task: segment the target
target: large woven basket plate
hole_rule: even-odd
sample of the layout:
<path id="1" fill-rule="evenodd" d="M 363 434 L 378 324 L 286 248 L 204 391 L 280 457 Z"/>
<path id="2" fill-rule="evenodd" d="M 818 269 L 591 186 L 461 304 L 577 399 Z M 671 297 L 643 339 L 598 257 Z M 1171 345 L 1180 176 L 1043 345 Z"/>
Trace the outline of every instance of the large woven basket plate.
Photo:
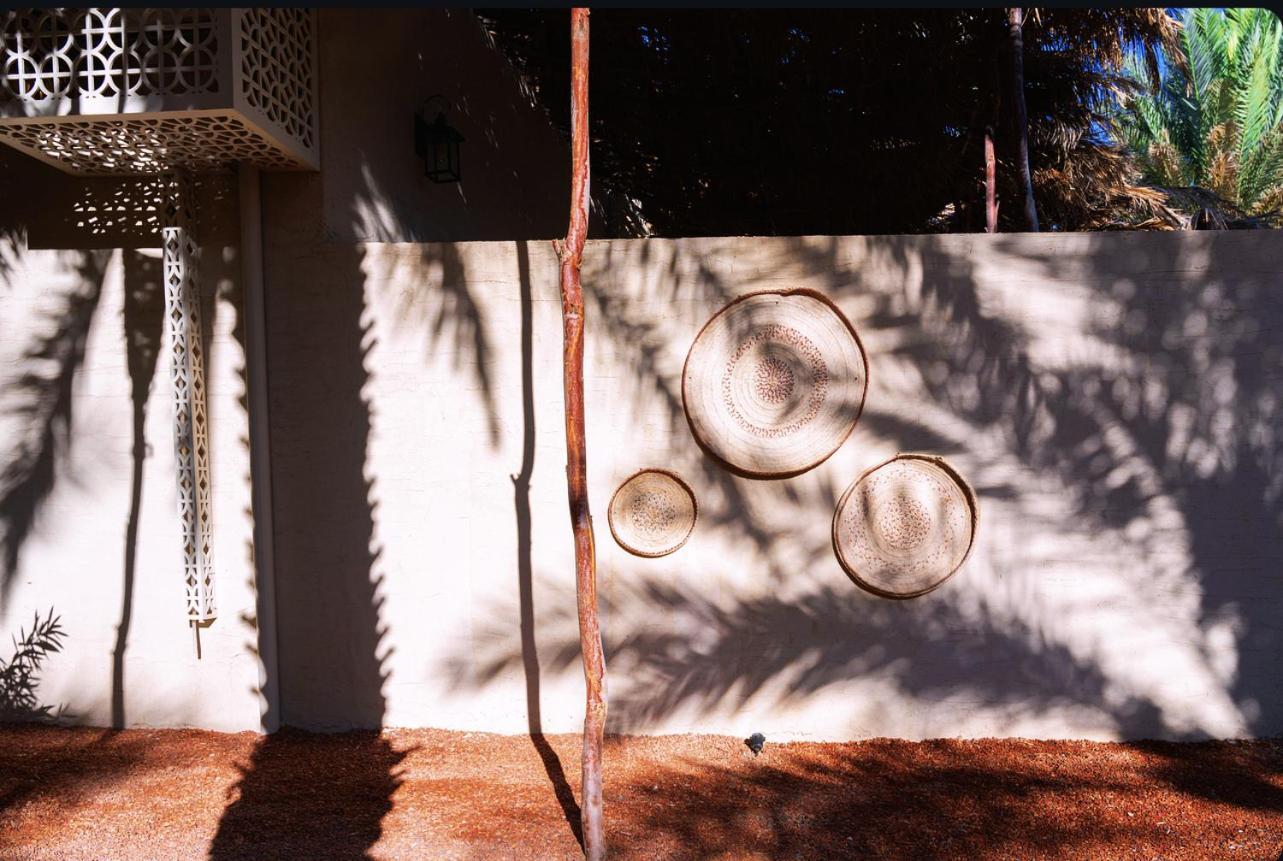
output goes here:
<path id="1" fill-rule="evenodd" d="M 867 360 L 856 331 L 834 303 L 812 290 L 754 292 L 733 301 L 711 318 L 696 338 L 685 362 L 682 391 L 684 408 L 693 434 L 704 450 L 734 472 L 755 478 L 783 478 L 802 473 L 824 461 L 845 441 L 860 416 L 867 386 Z"/>
<path id="2" fill-rule="evenodd" d="M 616 491 L 607 510 L 610 529 L 618 544 L 629 552 L 643 557 L 659 557 L 674 552 L 684 544 L 692 531 L 697 517 L 697 503 L 693 492 L 683 479 L 674 473 L 659 469 L 645 469 L 628 478 Z"/>
<path id="3" fill-rule="evenodd" d="M 839 562 L 857 584 L 878 595 L 894 598 L 910 598 L 927 593 L 941 585 L 962 565 L 972 546 L 978 516 L 974 494 L 959 474 L 942 459 L 925 455 L 901 454 L 863 473 L 849 486 L 836 507 L 833 524 L 833 543 Z"/>

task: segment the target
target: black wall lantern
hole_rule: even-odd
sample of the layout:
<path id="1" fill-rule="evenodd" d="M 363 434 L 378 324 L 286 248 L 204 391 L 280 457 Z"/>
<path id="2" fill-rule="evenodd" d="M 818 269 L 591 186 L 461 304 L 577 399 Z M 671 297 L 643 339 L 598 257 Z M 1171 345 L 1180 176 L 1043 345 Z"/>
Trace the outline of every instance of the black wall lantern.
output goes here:
<path id="1" fill-rule="evenodd" d="M 461 176 L 459 144 L 465 140 L 463 136 L 446 122 L 445 116 L 450 104 L 441 96 L 433 96 L 426 102 L 423 110 L 415 114 L 414 127 L 415 151 L 425 162 L 425 175 L 435 183 L 459 182 Z M 430 123 L 426 118 L 430 105 L 435 101 L 444 105 Z"/>

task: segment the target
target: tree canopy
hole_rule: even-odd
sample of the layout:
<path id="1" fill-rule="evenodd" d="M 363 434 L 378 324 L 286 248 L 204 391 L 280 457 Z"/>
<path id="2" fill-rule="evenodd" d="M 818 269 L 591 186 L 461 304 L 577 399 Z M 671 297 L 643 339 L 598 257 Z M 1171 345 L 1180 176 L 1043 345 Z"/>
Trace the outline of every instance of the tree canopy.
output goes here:
<path id="1" fill-rule="evenodd" d="M 1015 152 L 1010 106 L 1002 104 L 1008 69 L 1004 10 L 653 10 L 603 10 L 594 17 L 592 113 L 594 183 L 614 201 L 600 213 L 610 235 L 881 233 L 975 230 L 983 228 L 983 131 L 988 124 L 996 131 L 1001 229 L 1012 227 L 1018 214 L 1011 165 Z M 1052 229 L 1086 229 L 1152 217 L 1162 197 L 1135 185 L 1135 170 L 1106 132 L 1107 87 L 1117 84 L 1130 47 L 1154 59 L 1161 48 L 1175 49 L 1179 27 L 1167 13 L 1154 9 L 1039 9 L 1025 16 L 1025 73 L 1034 188 L 1040 214 Z M 568 131 L 567 29 L 564 10 L 503 10 L 478 12 L 493 37 L 528 82 L 554 122 Z"/>
<path id="2" fill-rule="evenodd" d="M 1133 85 L 1124 91 L 1113 124 L 1117 134 L 1136 155 L 1144 181 L 1165 189 L 1179 206 L 1205 210 L 1210 217 L 1223 222 L 1255 218 L 1277 222 L 1283 210 L 1283 23 L 1267 9 L 1195 9 L 1183 13 L 1180 43 L 1186 64 L 1152 67 L 1133 57 L 1125 69 Z"/>

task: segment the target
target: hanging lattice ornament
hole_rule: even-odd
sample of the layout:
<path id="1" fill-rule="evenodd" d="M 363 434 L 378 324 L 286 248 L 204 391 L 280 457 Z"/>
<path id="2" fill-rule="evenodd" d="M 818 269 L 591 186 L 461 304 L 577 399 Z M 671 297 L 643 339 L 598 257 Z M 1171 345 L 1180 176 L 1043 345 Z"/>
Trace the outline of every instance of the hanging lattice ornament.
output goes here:
<path id="1" fill-rule="evenodd" d="M 166 319 L 170 333 L 171 377 L 174 396 L 178 510 L 182 529 L 187 616 L 196 623 L 212 621 L 216 615 L 212 561 L 211 488 L 204 374 L 204 357 L 197 272 L 199 249 L 194 232 L 192 181 L 185 173 L 174 173 L 162 179 L 166 195 L 162 231 Z"/>
<path id="2" fill-rule="evenodd" d="M 319 163 L 315 58 L 315 20 L 310 10 L 281 8 L 235 9 L 101 8 L 93 9 L 22 9 L 0 12 L 0 140 L 74 174 L 148 174 L 176 168 L 204 171 L 219 170 L 239 160 L 269 169 L 316 169 Z"/>

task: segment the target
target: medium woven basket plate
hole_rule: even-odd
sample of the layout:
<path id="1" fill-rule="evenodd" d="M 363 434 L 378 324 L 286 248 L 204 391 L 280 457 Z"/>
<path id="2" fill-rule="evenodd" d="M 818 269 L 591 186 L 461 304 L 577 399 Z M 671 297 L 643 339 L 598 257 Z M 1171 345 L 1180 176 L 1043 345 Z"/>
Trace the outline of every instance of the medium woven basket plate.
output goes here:
<path id="1" fill-rule="evenodd" d="M 858 585 L 881 596 L 895 598 L 912 598 L 941 586 L 961 565 L 973 544 L 977 513 L 974 494 L 958 473 L 941 458 L 903 453 L 861 474 L 844 493 L 836 508 L 833 524 L 833 544 L 840 564 Z"/>
<path id="2" fill-rule="evenodd" d="M 857 333 L 838 308 L 823 295 L 807 289 L 749 294 L 731 302 L 709 320 L 694 341 L 685 364 L 682 389 L 684 409 L 693 434 L 704 450 L 735 473 L 755 478 L 784 478 L 807 471 L 827 459 L 847 438 L 860 416 L 867 386 L 867 361 Z"/>
<path id="3" fill-rule="evenodd" d="M 693 492 L 686 482 L 674 473 L 659 469 L 646 469 L 635 474 L 620 485 L 613 496 L 607 511 L 610 529 L 617 543 L 627 551 L 639 556 L 656 557 L 667 555 L 682 547 L 692 531 L 697 518 L 697 503 Z"/>

